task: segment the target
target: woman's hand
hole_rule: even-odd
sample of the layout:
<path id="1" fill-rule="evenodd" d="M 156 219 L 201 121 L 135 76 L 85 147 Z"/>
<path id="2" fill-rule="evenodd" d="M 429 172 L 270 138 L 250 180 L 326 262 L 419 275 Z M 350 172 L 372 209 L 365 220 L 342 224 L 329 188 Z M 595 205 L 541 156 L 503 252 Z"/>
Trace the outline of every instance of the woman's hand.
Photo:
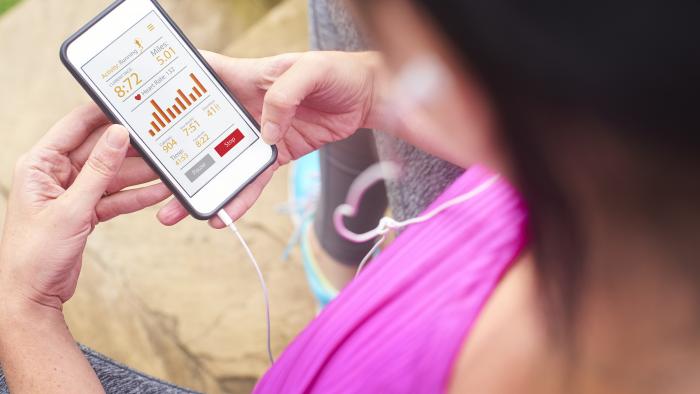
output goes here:
<path id="1" fill-rule="evenodd" d="M 94 104 L 77 109 L 56 124 L 29 153 L 25 154 L 17 163 L 8 204 L 4 233 L 0 245 L 0 360 L 11 392 L 103 392 L 100 382 L 76 344 L 63 319 L 62 304 L 72 296 L 75 290 L 87 238 L 97 224 L 121 214 L 135 211 L 164 200 L 171 194 L 163 184 L 156 184 L 138 189 L 123 189 L 156 179 L 156 175 L 140 157 L 129 157 L 129 134 L 122 126 L 110 126 L 101 111 Z"/>
<path id="2" fill-rule="evenodd" d="M 9 199 L 4 232 L 0 246 L 0 297 L 6 303 L 16 302 L 30 303 L 60 310 L 62 305 L 74 294 L 87 238 L 97 224 L 124 213 L 133 212 L 162 201 L 170 195 L 169 190 L 160 183 L 138 189 L 122 190 L 129 187 L 156 179 L 156 175 L 140 157 L 126 157 L 129 150 L 129 133 L 121 126 L 108 126 L 106 118 L 94 104 L 75 110 L 59 122 L 26 154 L 17 163 Z"/>
<path id="3" fill-rule="evenodd" d="M 205 53 L 206 58 L 226 84 L 242 103 L 261 124 L 263 139 L 270 144 L 278 144 L 278 161 L 240 193 L 225 209 L 236 220 L 254 203 L 271 177 L 276 168 L 319 148 L 327 143 L 347 138 L 358 129 L 366 126 L 373 106 L 376 78 L 381 68 L 381 57 L 376 53 L 311 52 L 300 54 L 288 54 L 262 59 L 234 59 L 211 53 Z M 158 217 L 163 224 L 172 225 L 189 215 L 176 199 L 160 210 Z M 215 227 L 222 227 L 223 223 L 217 217 L 210 222 Z"/>

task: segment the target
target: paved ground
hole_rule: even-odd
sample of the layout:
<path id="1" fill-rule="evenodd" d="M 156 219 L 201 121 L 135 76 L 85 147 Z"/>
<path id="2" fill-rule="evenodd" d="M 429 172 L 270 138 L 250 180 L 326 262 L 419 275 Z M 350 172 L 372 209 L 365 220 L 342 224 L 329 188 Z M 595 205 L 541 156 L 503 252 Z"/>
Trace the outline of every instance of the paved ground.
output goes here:
<path id="1" fill-rule="evenodd" d="M 155 208 L 99 226 L 90 240 L 86 253 L 85 265 L 76 296 L 65 308 L 69 324 L 78 340 L 114 358 L 158 377 L 207 392 L 247 392 L 265 368 L 263 304 L 257 280 L 242 251 L 228 233 L 211 231 L 205 224 L 191 219 L 173 228 L 163 228 L 154 220 Z M 3 140 L 0 152 L 0 221 L 3 216 L 12 167 L 16 158 L 30 147 L 49 126 L 73 107 L 89 100 L 60 64 L 58 50 L 61 41 L 106 5 L 107 0 L 25 0 L 0 19 L 0 84 L 3 88 L 0 115 Z M 164 5 L 199 47 L 241 56 L 257 56 L 307 48 L 305 0 L 289 0 L 280 5 L 250 29 L 252 22 L 263 15 L 270 1 L 241 1 L 243 7 L 229 0 L 163 0 Z M 260 260 L 271 290 L 274 351 L 278 354 L 288 342 L 313 316 L 313 302 L 306 289 L 297 254 L 285 263 L 279 259 L 292 229 L 289 219 L 275 211 L 286 198 L 286 171 L 280 171 L 253 210 L 242 221 L 240 226 Z"/>

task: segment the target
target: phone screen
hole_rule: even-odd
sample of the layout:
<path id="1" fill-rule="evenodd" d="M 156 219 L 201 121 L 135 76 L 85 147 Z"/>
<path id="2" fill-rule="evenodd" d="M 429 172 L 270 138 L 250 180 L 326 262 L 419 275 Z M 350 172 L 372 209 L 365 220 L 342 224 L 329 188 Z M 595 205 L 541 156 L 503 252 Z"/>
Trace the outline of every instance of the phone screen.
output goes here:
<path id="1" fill-rule="evenodd" d="M 151 11 L 103 49 L 91 59 L 81 66 L 82 70 L 127 123 L 137 136 L 191 198 L 259 138 L 250 120 L 213 77 L 165 19 L 155 11 Z"/>

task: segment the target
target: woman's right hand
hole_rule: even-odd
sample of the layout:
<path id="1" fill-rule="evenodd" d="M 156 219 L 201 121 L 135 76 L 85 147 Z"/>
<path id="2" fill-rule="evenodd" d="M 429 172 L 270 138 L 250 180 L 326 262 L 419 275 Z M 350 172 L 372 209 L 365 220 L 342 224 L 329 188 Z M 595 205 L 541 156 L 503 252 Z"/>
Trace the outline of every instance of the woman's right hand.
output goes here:
<path id="1" fill-rule="evenodd" d="M 204 53 L 209 63 L 243 105 L 261 123 L 263 139 L 270 144 L 276 144 L 278 149 L 278 161 L 242 191 L 226 208 L 227 213 L 235 220 L 242 216 L 258 197 L 278 167 L 315 150 L 328 143 L 346 138 L 367 124 L 373 106 L 376 80 L 381 70 L 381 56 L 371 52 L 354 53 L 338 52 L 308 52 L 282 55 L 260 59 L 235 59 L 212 53 Z M 173 200 L 160 210 L 158 217 L 164 225 L 174 225 L 189 214 L 177 200 Z M 218 229 L 224 224 L 216 217 L 209 222 Z"/>

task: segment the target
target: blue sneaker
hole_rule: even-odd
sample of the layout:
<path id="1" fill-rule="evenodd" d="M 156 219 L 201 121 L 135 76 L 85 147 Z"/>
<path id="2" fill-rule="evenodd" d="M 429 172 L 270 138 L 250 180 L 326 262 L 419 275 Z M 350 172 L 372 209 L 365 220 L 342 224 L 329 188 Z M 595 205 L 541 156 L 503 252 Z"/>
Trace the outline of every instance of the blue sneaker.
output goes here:
<path id="1" fill-rule="evenodd" d="M 320 270 L 310 246 L 308 235 L 312 228 L 314 216 L 318 202 L 320 191 L 320 164 L 319 153 L 315 151 L 302 157 L 291 164 L 289 194 L 289 213 L 295 226 L 295 230 L 285 252 L 285 257 L 297 243 L 300 247 L 303 265 L 308 283 L 313 294 L 321 310 L 338 295 L 338 291 L 325 277 Z"/>

